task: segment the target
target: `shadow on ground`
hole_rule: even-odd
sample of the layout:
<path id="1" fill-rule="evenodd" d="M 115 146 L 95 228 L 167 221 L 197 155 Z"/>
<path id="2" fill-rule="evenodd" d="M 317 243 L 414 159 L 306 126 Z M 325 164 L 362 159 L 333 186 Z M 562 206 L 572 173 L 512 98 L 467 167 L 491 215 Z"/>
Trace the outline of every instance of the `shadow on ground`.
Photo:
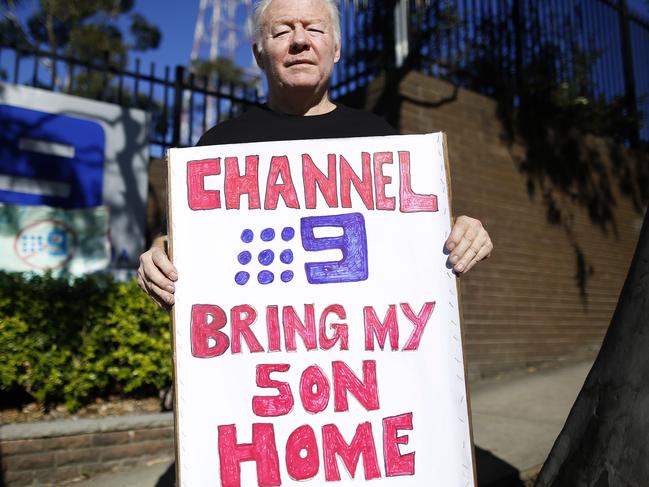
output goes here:
<path id="1" fill-rule="evenodd" d="M 478 487 L 525 487 L 520 479 L 518 470 L 511 465 L 500 459 L 491 453 L 476 446 L 475 448 L 476 458 L 476 464 L 478 479 Z M 158 480 L 155 487 L 175 487 L 175 463 L 173 463 Z"/>

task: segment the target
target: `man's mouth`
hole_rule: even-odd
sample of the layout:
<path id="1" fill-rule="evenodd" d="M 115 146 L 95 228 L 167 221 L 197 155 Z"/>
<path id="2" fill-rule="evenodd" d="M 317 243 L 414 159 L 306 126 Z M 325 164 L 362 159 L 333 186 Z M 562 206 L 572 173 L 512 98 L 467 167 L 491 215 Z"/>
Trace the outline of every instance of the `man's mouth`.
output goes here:
<path id="1" fill-rule="evenodd" d="M 314 65 L 315 63 L 310 60 L 306 59 L 298 59 L 300 60 L 295 60 L 289 61 L 285 66 L 290 67 L 296 65 L 305 65 L 303 64 L 310 65 Z"/>

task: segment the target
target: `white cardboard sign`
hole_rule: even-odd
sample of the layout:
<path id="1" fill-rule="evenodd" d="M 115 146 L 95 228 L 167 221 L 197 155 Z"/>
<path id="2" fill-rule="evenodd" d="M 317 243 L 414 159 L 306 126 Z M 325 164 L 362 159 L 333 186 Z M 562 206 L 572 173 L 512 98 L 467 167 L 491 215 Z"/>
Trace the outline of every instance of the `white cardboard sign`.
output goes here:
<path id="1" fill-rule="evenodd" d="M 288 486 L 293 485 L 474 486 L 474 476 L 457 281 L 447 266 L 443 246 L 451 227 L 444 134 L 274 142 L 173 149 L 169 151 L 170 230 L 173 260 L 179 272 L 173 309 L 176 397 L 177 472 L 180 486 Z"/>

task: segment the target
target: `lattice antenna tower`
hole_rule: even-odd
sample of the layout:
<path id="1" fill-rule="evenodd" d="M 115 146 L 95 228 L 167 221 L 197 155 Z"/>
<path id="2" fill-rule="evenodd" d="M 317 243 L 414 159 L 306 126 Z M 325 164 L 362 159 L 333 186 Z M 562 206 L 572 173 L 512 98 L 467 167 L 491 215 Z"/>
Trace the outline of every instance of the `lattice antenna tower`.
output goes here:
<path id="1" fill-rule="evenodd" d="M 215 61 L 221 58 L 228 58 L 244 70 L 247 81 L 254 81 L 260 90 L 261 85 L 259 81 L 261 72 L 257 66 L 251 49 L 253 0 L 200 0 L 190 60 L 192 65 L 197 61 Z M 215 100 L 209 96 L 207 113 L 208 117 L 207 123 L 211 126 L 216 122 Z"/>

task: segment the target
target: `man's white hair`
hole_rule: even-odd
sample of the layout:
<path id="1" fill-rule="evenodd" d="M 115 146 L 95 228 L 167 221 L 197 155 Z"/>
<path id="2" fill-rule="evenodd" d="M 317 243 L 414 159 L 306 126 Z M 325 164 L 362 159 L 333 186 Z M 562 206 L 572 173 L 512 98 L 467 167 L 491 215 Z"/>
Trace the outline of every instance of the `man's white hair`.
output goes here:
<path id="1" fill-rule="evenodd" d="M 252 22 L 253 38 L 258 50 L 261 50 L 261 43 L 263 35 L 262 29 L 263 17 L 266 10 L 273 0 L 260 0 L 255 4 Z M 320 0 L 329 11 L 333 29 L 334 38 L 337 45 L 340 45 L 341 38 L 340 14 L 337 0 Z"/>

